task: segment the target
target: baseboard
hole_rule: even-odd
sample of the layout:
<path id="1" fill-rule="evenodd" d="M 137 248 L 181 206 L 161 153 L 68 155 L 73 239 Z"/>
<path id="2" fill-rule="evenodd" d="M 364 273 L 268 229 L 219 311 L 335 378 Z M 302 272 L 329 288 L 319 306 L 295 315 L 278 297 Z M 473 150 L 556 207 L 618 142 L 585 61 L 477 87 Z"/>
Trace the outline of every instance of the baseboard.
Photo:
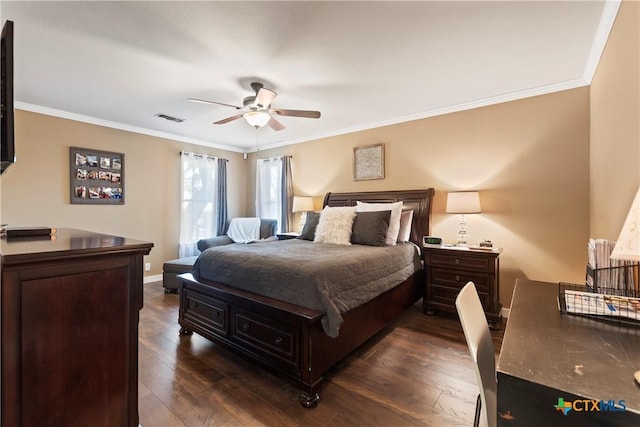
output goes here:
<path id="1" fill-rule="evenodd" d="M 145 276 L 143 282 L 144 284 L 156 282 L 161 281 L 163 277 L 162 274 L 158 274 L 160 275 Z"/>

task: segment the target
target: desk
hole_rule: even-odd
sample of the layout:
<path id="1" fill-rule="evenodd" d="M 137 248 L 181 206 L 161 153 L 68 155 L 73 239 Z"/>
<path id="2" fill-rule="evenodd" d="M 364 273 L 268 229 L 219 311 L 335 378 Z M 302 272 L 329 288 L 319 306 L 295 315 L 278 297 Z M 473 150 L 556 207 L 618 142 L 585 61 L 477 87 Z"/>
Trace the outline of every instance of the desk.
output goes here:
<path id="1" fill-rule="evenodd" d="M 517 279 L 510 312 L 506 327 L 497 368 L 499 426 L 538 426 L 542 425 L 563 426 L 601 426 L 605 425 L 624 426 L 640 426 L 640 387 L 634 382 L 633 373 L 640 368 L 640 328 L 623 327 L 609 322 L 560 313 L 557 304 L 558 284 Z M 625 401 L 626 411 L 594 411 L 591 404 L 574 402 L 581 399 Z M 577 405 L 565 415 L 554 407 L 560 398 Z M 508 421 L 500 416 L 508 411 L 515 419 Z"/>

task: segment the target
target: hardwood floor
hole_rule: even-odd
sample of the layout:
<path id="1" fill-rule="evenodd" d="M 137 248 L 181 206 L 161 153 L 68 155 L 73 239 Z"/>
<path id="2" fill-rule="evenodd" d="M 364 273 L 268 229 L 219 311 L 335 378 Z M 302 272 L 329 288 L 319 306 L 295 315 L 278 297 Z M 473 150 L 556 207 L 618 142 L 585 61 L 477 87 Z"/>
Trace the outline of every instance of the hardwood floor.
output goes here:
<path id="1" fill-rule="evenodd" d="M 471 426 L 478 392 L 473 365 L 457 318 L 449 316 L 427 316 L 422 314 L 421 301 L 407 310 L 400 318 L 344 360 L 330 372 L 320 393 L 321 401 L 315 409 L 305 409 L 298 402 L 298 389 L 281 378 L 197 335 L 179 337 L 178 332 L 178 295 L 164 293 L 160 282 L 145 285 L 143 309 L 141 313 L 139 339 L 139 400 L 140 422 L 143 427 L 267 426 Z M 492 331 L 497 356 L 500 348 L 503 331 Z"/>

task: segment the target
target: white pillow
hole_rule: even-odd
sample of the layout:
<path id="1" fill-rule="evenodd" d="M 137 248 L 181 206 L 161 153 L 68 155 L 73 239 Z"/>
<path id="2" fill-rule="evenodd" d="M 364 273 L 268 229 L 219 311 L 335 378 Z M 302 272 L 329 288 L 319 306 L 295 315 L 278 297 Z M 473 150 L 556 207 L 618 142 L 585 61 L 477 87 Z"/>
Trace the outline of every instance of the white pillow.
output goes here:
<path id="1" fill-rule="evenodd" d="M 314 243 L 331 243 L 343 245 L 350 245 L 353 223 L 356 213 L 356 207 L 332 207 L 326 206 L 321 213 L 315 234 Z"/>
<path id="2" fill-rule="evenodd" d="M 395 245 L 398 239 L 403 202 L 402 201 L 393 203 L 368 203 L 357 201 L 356 211 L 358 212 L 391 210 L 389 226 L 387 233 L 386 244 L 389 245 Z"/>
<path id="3" fill-rule="evenodd" d="M 400 224 L 399 233 L 397 241 L 398 242 L 402 243 L 410 241 L 411 233 L 412 221 L 414 210 L 405 210 L 407 211 L 402 211 L 401 216 Z"/>

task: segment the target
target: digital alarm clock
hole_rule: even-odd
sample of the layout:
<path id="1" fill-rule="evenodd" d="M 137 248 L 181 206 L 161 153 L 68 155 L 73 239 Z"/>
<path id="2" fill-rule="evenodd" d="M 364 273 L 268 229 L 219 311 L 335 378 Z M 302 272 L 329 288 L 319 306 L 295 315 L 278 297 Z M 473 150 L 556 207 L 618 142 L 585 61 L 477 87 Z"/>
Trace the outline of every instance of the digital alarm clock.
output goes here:
<path id="1" fill-rule="evenodd" d="M 438 237 L 428 236 L 423 236 L 423 246 L 438 247 L 442 246 L 442 238 Z"/>

